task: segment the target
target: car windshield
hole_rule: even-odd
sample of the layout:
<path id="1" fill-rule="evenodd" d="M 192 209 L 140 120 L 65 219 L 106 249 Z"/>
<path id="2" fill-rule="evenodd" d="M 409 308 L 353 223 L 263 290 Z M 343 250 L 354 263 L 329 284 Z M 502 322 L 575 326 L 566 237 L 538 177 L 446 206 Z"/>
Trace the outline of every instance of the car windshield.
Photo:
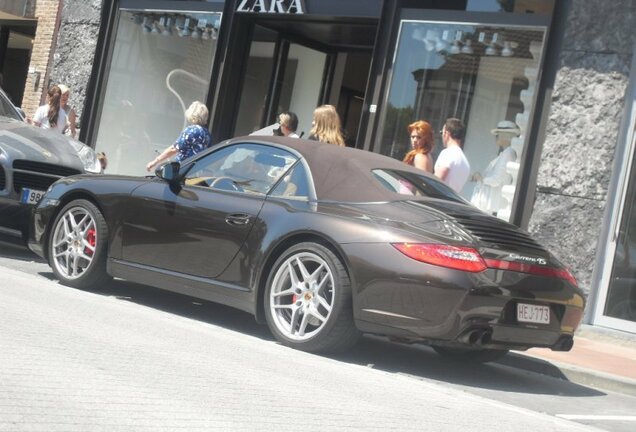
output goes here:
<path id="1" fill-rule="evenodd" d="M 18 120 L 21 120 L 14 106 L 11 102 L 7 97 L 3 91 L 0 91 L 0 116 L 6 117 Z"/>
<path id="2" fill-rule="evenodd" d="M 391 191 L 402 195 L 433 198 L 446 200 L 463 203 L 467 203 L 467 201 L 459 195 L 452 189 L 444 183 L 440 181 L 425 175 L 419 175 L 411 172 L 394 170 L 380 169 L 375 169 L 371 171 L 375 178 L 382 186 Z"/>
<path id="3" fill-rule="evenodd" d="M 235 145 L 229 146 L 208 154 L 194 162 L 185 176 L 185 183 L 194 186 L 205 186 L 217 189 L 225 189 L 249 193 L 266 194 L 279 179 L 293 164 L 297 160 L 295 156 L 283 150 L 269 146 L 250 143 L 242 143 Z"/>

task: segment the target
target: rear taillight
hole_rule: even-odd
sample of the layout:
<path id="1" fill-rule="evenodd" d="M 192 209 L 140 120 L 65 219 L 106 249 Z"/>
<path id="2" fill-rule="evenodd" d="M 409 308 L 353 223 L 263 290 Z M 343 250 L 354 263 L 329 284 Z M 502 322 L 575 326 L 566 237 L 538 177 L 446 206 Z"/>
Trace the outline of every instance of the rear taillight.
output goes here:
<path id="1" fill-rule="evenodd" d="M 530 264 L 490 259 L 485 260 L 487 267 L 491 268 L 514 271 L 548 277 L 556 277 L 567 281 L 574 286 L 579 286 L 576 280 L 569 270 L 562 268 L 546 267 L 533 264 Z"/>
<path id="2" fill-rule="evenodd" d="M 407 256 L 421 262 L 469 272 L 480 272 L 488 268 L 513 271 L 548 277 L 553 277 L 565 280 L 574 286 L 578 286 L 577 281 L 568 269 L 562 268 L 546 267 L 538 265 L 491 259 L 484 260 L 476 249 L 468 247 L 453 246 L 438 244 L 412 243 L 392 243 L 394 247 Z"/>
<path id="3" fill-rule="evenodd" d="M 407 256 L 418 261 L 449 268 L 472 272 L 481 272 L 487 268 L 485 263 L 478 251 L 472 248 L 435 244 L 427 244 L 397 243 L 392 245 Z"/>

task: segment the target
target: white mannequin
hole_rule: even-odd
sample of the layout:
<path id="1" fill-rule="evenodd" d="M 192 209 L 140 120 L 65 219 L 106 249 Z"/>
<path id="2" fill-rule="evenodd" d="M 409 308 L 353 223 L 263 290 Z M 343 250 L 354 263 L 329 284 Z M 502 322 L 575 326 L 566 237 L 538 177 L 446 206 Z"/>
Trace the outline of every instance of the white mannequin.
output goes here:
<path id="1" fill-rule="evenodd" d="M 518 127 L 514 122 L 508 121 L 501 121 L 496 125 L 498 126 L 490 132 L 496 136 L 496 144 L 499 148 L 499 155 L 489 163 L 483 174 L 476 172 L 471 176 L 471 180 L 477 183 L 473 191 L 471 202 L 476 206 L 482 210 L 495 215 L 502 208 L 506 206 L 505 201 L 501 199 L 501 190 L 504 185 L 510 184 L 511 180 L 511 176 L 506 172 L 506 165 L 517 160 L 517 153 L 510 147 L 511 141 L 514 137 L 519 135 L 520 131 Z"/>

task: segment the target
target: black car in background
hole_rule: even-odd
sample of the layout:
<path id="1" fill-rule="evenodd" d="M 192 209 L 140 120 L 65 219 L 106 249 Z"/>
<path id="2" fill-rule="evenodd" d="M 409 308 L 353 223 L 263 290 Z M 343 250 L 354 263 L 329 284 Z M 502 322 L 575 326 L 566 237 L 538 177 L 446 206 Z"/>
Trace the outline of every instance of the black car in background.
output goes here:
<path id="1" fill-rule="evenodd" d="M 48 260 L 57 278 L 65 285 L 89 289 L 113 276 L 236 307 L 254 314 L 285 345 L 312 352 L 336 351 L 350 347 L 363 332 L 383 335 L 402 341 L 428 343 L 443 355 L 482 361 L 492 360 L 510 350 L 540 347 L 569 351 L 584 308 L 584 297 L 571 273 L 549 252 L 519 228 L 479 211 L 434 177 L 394 159 L 369 152 L 298 139 L 250 136 L 230 140 L 181 163 L 164 164 L 153 177 L 75 176 L 57 181 L 38 203 L 32 221 L 30 248 Z"/>
<path id="2" fill-rule="evenodd" d="M 22 114 L 10 101 L 4 92 L 0 89 L 0 229 L 19 234 L 26 238 L 30 210 L 38 201 L 52 183 L 63 177 L 85 173 L 99 173 L 101 168 L 93 149 L 71 138 L 51 130 L 44 130 L 26 123 Z"/>

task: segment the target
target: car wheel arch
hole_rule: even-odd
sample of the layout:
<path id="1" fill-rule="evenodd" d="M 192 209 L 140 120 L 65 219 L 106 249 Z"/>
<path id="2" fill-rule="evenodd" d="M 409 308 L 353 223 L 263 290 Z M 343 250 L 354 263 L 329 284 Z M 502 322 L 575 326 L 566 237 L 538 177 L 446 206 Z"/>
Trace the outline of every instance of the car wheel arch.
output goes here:
<path id="1" fill-rule="evenodd" d="M 90 202 L 97 207 L 102 214 L 104 214 L 103 208 L 95 197 L 87 191 L 79 190 L 77 191 L 73 191 L 62 196 L 54 214 L 50 218 L 51 223 L 47 224 L 46 231 L 44 235 L 43 249 L 46 261 L 50 259 L 48 251 L 49 249 L 50 231 L 54 221 L 62 210 L 69 202 L 82 199 Z"/>
<path id="2" fill-rule="evenodd" d="M 316 243 L 328 248 L 342 263 L 353 287 L 355 282 L 353 273 L 350 270 L 349 262 L 344 253 L 333 240 L 315 233 L 303 232 L 305 233 L 296 233 L 282 240 L 275 246 L 271 249 L 260 270 L 257 280 L 257 290 L 255 314 L 256 321 L 261 324 L 265 324 L 264 298 L 266 285 L 269 274 L 275 262 L 281 254 L 294 245 L 305 242 Z"/>

